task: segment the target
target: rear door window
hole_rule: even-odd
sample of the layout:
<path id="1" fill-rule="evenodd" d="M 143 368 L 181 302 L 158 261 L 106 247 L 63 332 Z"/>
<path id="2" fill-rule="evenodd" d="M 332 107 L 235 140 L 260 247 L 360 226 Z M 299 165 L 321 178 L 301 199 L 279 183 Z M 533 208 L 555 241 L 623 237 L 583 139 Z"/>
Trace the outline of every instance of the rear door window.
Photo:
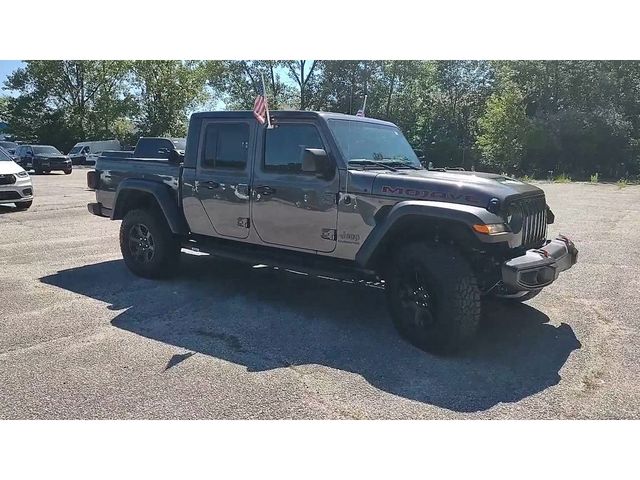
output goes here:
<path id="1" fill-rule="evenodd" d="M 201 162 L 203 168 L 220 169 L 236 169 L 241 170 L 245 169 L 248 157 L 249 139 L 249 123 L 220 123 L 218 124 L 211 124 L 206 127 L 204 145 Z"/>

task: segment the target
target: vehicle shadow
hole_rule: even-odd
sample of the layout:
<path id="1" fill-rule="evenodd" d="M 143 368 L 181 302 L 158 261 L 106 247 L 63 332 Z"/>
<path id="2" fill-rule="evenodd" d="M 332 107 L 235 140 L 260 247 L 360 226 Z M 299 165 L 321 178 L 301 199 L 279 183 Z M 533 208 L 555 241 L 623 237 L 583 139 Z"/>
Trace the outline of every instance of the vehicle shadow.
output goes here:
<path id="1" fill-rule="evenodd" d="M 20 211 L 15 206 L 10 206 L 6 204 L 2 204 L 4 205 L 0 205 L 0 214 L 4 214 L 14 212 Z"/>
<path id="2" fill-rule="evenodd" d="M 220 259 L 183 254 L 181 269 L 177 277 L 169 281 L 152 281 L 134 277 L 120 260 L 69 269 L 41 278 L 43 282 L 106 302 L 112 310 L 127 309 L 112 320 L 113 326 L 194 352 L 226 360 L 246 367 L 248 371 L 261 371 L 292 366 L 317 364 L 361 375 L 374 387 L 401 397 L 461 412 L 485 410 L 501 402 L 515 402 L 560 382 L 559 372 L 572 351 L 581 347 L 570 325 L 552 326 L 545 314 L 525 304 L 506 305 L 498 303 L 486 309 L 478 341 L 462 355 L 447 358 L 430 355 L 411 346 L 397 335 L 386 312 L 384 292 L 380 289 L 306 276 L 269 268 L 257 268 Z M 167 370 L 191 355 L 181 354 L 170 360 Z"/>

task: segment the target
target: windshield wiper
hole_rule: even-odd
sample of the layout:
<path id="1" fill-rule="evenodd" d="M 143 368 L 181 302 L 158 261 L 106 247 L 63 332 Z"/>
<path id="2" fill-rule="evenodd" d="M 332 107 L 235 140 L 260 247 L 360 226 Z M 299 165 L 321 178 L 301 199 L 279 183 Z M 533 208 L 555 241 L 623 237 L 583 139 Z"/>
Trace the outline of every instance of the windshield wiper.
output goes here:
<path id="1" fill-rule="evenodd" d="M 416 170 L 421 170 L 421 168 L 406 162 L 400 160 L 388 159 L 389 160 L 391 161 L 388 163 L 396 167 L 404 167 Z M 386 160 L 388 160 L 387 159 L 383 159 Z"/>
<path id="2" fill-rule="evenodd" d="M 377 166 L 391 171 L 397 171 L 397 168 L 395 168 L 387 163 L 366 159 L 356 159 L 354 160 L 349 160 L 348 164 L 356 164 Z"/>

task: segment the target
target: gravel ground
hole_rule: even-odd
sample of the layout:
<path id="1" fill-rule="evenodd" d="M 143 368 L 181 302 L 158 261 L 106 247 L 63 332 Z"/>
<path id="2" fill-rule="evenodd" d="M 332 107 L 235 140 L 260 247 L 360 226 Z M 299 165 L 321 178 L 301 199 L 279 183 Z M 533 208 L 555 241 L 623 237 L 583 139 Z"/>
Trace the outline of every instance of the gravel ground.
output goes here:
<path id="1" fill-rule="evenodd" d="M 421 352 L 401 340 L 391 326 L 380 290 L 186 254 L 180 272 L 171 281 L 150 281 L 134 277 L 122 263 L 117 240 L 119 223 L 89 215 L 85 206 L 94 196 L 85 187 L 85 169 L 77 168 L 71 176 L 56 174 L 33 177 L 37 197 L 31 210 L 23 212 L 0 206 L 0 418 L 68 419 L 73 418 L 511 418 L 640 418 L 640 338 L 638 326 L 640 301 L 640 187 L 579 184 L 542 184 L 557 219 L 550 232 L 570 234 L 580 250 L 579 263 L 539 296 L 525 305 L 495 305 L 485 311 L 478 343 L 461 357 L 439 358 Z"/>

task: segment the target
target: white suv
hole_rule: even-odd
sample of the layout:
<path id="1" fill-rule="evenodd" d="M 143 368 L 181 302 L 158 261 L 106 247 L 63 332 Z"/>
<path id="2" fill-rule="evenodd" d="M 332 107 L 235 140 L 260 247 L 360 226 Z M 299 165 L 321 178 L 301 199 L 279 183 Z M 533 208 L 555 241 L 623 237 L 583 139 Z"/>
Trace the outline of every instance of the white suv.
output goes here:
<path id="1" fill-rule="evenodd" d="M 14 203 L 18 209 L 24 210 L 29 208 L 33 202 L 33 188 L 31 179 L 29 175 L 23 168 L 13 161 L 11 156 L 7 151 L 0 147 L 0 204 Z"/>

